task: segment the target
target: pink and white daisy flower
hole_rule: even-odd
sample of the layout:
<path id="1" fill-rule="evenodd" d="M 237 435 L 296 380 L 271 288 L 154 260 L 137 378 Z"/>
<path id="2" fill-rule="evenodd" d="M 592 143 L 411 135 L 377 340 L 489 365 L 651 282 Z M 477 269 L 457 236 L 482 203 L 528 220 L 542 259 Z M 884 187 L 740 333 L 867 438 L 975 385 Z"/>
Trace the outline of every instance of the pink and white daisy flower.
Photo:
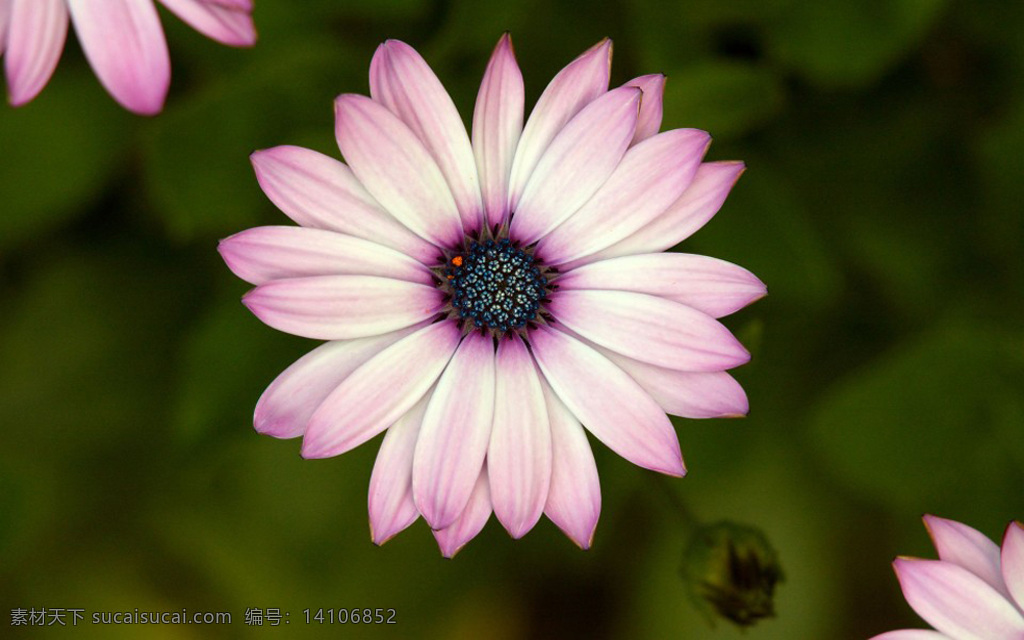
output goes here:
<path id="1" fill-rule="evenodd" d="M 5 71 L 10 104 L 20 106 L 34 99 L 48 82 L 55 69 L 65 44 L 69 21 L 73 22 L 79 40 L 90 64 L 103 85 L 115 100 L 130 111 L 145 115 L 157 114 L 162 109 L 170 81 L 170 62 L 165 38 L 153 0 L 0 0 L 0 53 L 5 56 Z M 228 45 L 241 47 L 254 45 L 256 34 L 251 16 L 253 0 L 159 0 L 162 4 L 202 34 Z"/>
<path id="2" fill-rule="evenodd" d="M 871 640 L 1024 640 L 1024 524 L 1016 521 L 1010 523 L 1005 532 L 1001 549 L 982 533 L 962 523 L 926 514 L 924 521 L 938 553 L 940 560 L 933 560 L 899 557 L 892 563 L 907 602 L 934 630 L 909 629 L 887 632 L 876 636 Z"/>
<path id="3" fill-rule="evenodd" d="M 302 455 L 310 459 L 342 454 L 386 430 L 369 486 L 371 537 L 379 545 L 422 516 L 433 530 L 444 555 L 451 556 L 480 531 L 492 512 L 515 539 L 525 535 L 544 513 L 583 549 L 590 545 L 602 503 L 595 461 L 584 430 L 636 465 L 679 477 L 685 473 L 679 442 L 666 412 L 693 418 L 744 415 L 749 407 L 743 389 L 725 371 L 749 361 L 749 354 L 718 319 L 765 295 L 765 285 L 741 267 L 711 258 L 663 251 L 690 235 L 716 213 L 744 167 L 741 162 L 701 162 L 711 138 L 703 130 L 679 129 L 660 133 L 664 76 L 643 76 L 609 91 L 611 42 L 603 40 L 564 68 L 541 95 L 524 127 L 524 83 L 507 34 L 499 42 L 483 76 L 469 136 L 448 93 L 420 55 L 405 43 L 391 40 L 379 46 L 370 67 L 370 97 L 344 93 L 336 101 L 336 139 L 347 164 L 303 148 L 281 146 L 251 156 L 262 190 L 300 227 L 259 227 L 223 240 L 218 250 L 235 274 L 256 286 L 243 301 L 266 324 L 289 333 L 329 341 L 294 363 L 268 387 L 254 410 L 257 431 L 279 437 L 303 436 Z"/>

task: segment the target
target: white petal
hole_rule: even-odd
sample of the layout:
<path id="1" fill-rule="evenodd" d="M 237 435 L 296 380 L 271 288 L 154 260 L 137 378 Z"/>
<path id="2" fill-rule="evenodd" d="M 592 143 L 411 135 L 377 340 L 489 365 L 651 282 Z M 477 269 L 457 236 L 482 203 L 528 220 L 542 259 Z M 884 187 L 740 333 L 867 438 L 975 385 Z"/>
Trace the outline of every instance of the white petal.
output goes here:
<path id="1" fill-rule="evenodd" d="M 365 275 L 385 277 L 431 285 L 434 281 L 430 271 L 419 262 L 393 249 L 362 239 L 330 231 L 302 227 L 268 226 L 249 229 L 222 240 L 217 248 L 230 269 L 241 278 L 256 285 L 279 279 L 323 275 Z"/>
<path id="2" fill-rule="evenodd" d="M 369 486 L 368 503 L 371 537 L 375 544 L 380 545 L 412 524 L 420 516 L 412 497 L 412 473 L 413 455 L 423 416 L 430 393 L 428 392 L 419 402 L 387 430 L 376 459 Z"/>
<path id="3" fill-rule="evenodd" d="M 358 181 L 347 166 L 333 158 L 305 148 L 292 146 L 279 146 L 274 148 L 255 152 L 250 157 L 261 187 L 274 204 L 293 220 L 303 226 L 336 231 L 389 246 L 422 262 L 434 262 L 440 253 L 434 246 L 413 233 L 384 210 L 380 206 Z"/>
<path id="4" fill-rule="evenodd" d="M 151 0 L 66 0 L 79 41 L 90 64 L 105 88 L 122 106 L 136 113 L 150 115 L 158 113 L 162 108 L 170 84 L 170 61 L 166 43 L 156 8 Z"/>
<path id="5" fill-rule="evenodd" d="M 746 269 L 719 259 L 685 253 L 658 253 L 626 256 L 589 263 L 559 276 L 554 283 L 561 289 L 587 289 L 628 291 L 658 296 L 692 307 L 714 318 L 726 316 L 762 297 L 768 293 L 764 283 Z"/>
<path id="6" fill-rule="evenodd" d="M 559 265 L 604 249 L 634 233 L 665 212 L 668 207 L 680 197 L 690 183 L 710 142 L 710 136 L 705 132 L 693 129 L 677 129 L 659 134 L 628 149 L 622 160 L 589 201 L 539 242 L 535 253 L 549 265 Z"/>
<path id="7" fill-rule="evenodd" d="M 926 621 L 939 631 L 960 640 L 992 640 L 1024 637 L 1024 618 L 1016 608 L 983 580 L 958 565 L 946 561 L 898 558 L 893 564 L 908 604 Z"/>
<path id="8" fill-rule="evenodd" d="M 547 410 L 540 380 L 531 355 L 517 335 L 501 341 L 496 354 L 496 378 L 493 426 L 487 454 L 492 505 L 497 518 L 513 538 L 518 539 L 527 533 L 539 519 L 547 499 L 552 469 L 552 443 Z"/>
<path id="9" fill-rule="evenodd" d="M 643 362 L 684 371 L 719 371 L 733 368 L 749 361 L 750 354 L 723 325 L 709 316 L 685 305 L 649 295 L 620 291 L 576 290 L 559 290 L 553 294 L 547 306 L 557 321 L 594 343 Z"/>
<path id="10" fill-rule="evenodd" d="M 336 136 L 341 152 L 356 176 L 367 190 L 384 208 L 416 234 L 440 247 L 452 247 L 463 240 L 461 219 L 451 192 L 437 164 L 421 141 L 401 120 L 385 107 L 364 96 L 344 93 L 335 100 Z"/>
<path id="11" fill-rule="evenodd" d="M 587 549 L 591 546 L 601 509 L 601 495 L 598 473 L 592 450 L 582 426 L 545 381 L 543 387 L 550 423 L 552 447 L 552 470 L 550 487 L 544 511 L 548 518 L 582 549 Z"/>
<path id="12" fill-rule="evenodd" d="M 981 578 L 1005 596 L 1010 595 L 1003 580 L 1000 568 L 1000 549 L 995 543 L 980 532 L 964 524 L 951 520 L 930 515 L 925 515 L 923 521 L 932 539 L 940 559 L 960 566 Z"/>
<path id="13" fill-rule="evenodd" d="M 50 79 L 62 53 L 66 38 L 68 22 L 67 6 L 63 0 L 8 0 L 6 34 L 5 71 L 10 103 L 15 106 L 21 106 L 36 97 Z"/>
<path id="14" fill-rule="evenodd" d="M 634 86 L 640 88 L 643 92 L 641 106 L 636 131 L 631 144 L 634 145 L 658 133 L 661 125 L 663 114 L 663 96 L 666 79 L 665 75 L 659 73 L 641 76 L 627 82 L 624 86 Z"/>
<path id="15" fill-rule="evenodd" d="M 516 61 L 510 35 L 506 33 L 498 43 L 487 66 L 478 94 L 473 119 L 472 141 L 481 187 L 488 226 L 500 225 L 508 215 L 509 182 L 512 164 L 523 127 L 525 93 L 522 75 Z"/>
<path id="16" fill-rule="evenodd" d="M 745 168 L 743 162 L 710 162 L 701 164 L 687 190 L 664 213 L 630 236 L 607 248 L 567 265 L 566 269 L 598 260 L 627 255 L 660 252 L 674 246 L 694 233 L 716 214 Z"/>
<path id="17" fill-rule="evenodd" d="M 417 135 L 436 162 L 447 183 L 467 232 L 479 230 L 483 208 L 474 155 L 464 124 L 451 98 L 427 63 L 412 47 L 398 40 L 387 40 L 377 51 L 372 63 L 370 90 L 372 98 L 392 111 Z"/>
<path id="18" fill-rule="evenodd" d="M 257 287 L 243 297 L 243 303 L 264 323 L 281 331 L 305 337 L 330 340 L 349 339 L 377 335 L 407 327 L 430 318 L 439 312 L 444 303 L 443 294 L 435 287 L 391 278 L 356 275 L 316 276 L 272 281 Z"/>
<path id="19" fill-rule="evenodd" d="M 227 45 L 241 47 L 254 45 L 256 40 L 256 31 L 251 15 L 252 7 L 242 8 L 227 6 L 221 3 L 204 0 L 160 0 L 162 4 L 203 35 Z"/>
<path id="20" fill-rule="evenodd" d="M 548 233 L 582 206 L 608 178 L 623 157 L 634 134 L 642 91 L 634 87 L 621 87 L 608 92 L 587 105 L 558 133 L 539 160 L 524 189 L 517 205 L 513 210 L 510 232 L 514 239 L 523 244 L 531 244 Z"/>
<path id="21" fill-rule="evenodd" d="M 685 472 L 677 436 L 668 418 L 659 406 L 632 378 L 595 350 L 561 332 L 543 326 L 529 335 L 534 355 L 546 379 L 561 400 L 595 437 L 621 456 L 639 466 L 671 475 L 682 476 Z"/>
<path id="22" fill-rule="evenodd" d="M 492 337 L 473 333 L 465 337 L 440 379 L 428 405 L 417 444 L 413 468 L 413 489 L 416 506 L 432 529 L 442 529 L 450 526 L 464 509 L 483 465 L 491 432 L 494 409 L 495 377 L 495 356 Z"/>
<path id="23" fill-rule="evenodd" d="M 324 401 L 310 419 L 302 444 L 302 455 L 307 458 L 329 457 L 343 453 L 370 439 L 392 424 L 414 406 L 433 384 L 452 356 L 460 339 L 460 332 L 453 322 L 442 321 L 428 326 L 392 344 L 352 372 Z"/>
<path id="24" fill-rule="evenodd" d="M 509 183 L 509 210 L 517 210 L 519 199 L 537 164 L 551 142 L 563 127 L 584 107 L 599 96 L 607 91 L 609 79 L 612 53 L 612 44 L 610 40 L 604 39 L 589 49 L 564 68 L 553 78 L 537 101 L 526 124 L 515 152 Z"/>
<path id="25" fill-rule="evenodd" d="M 492 512 L 490 499 L 487 468 L 485 467 L 480 473 L 464 510 L 454 522 L 446 528 L 432 531 L 444 558 L 452 558 L 471 540 L 483 529 Z"/>
<path id="26" fill-rule="evenodd" d="M 353 340 L 328 342 L 313 350 L 292 364 L 273 381 L 264 392 L 257 403 L 254 414 L 254 427 L 258 432 L 280 438 L 289 438 L 302 435 L 311 416 L 333 390 L 339 386 L 354 370 L 381 351 L 421 327 L 417 326 L 377 336 Z"/>

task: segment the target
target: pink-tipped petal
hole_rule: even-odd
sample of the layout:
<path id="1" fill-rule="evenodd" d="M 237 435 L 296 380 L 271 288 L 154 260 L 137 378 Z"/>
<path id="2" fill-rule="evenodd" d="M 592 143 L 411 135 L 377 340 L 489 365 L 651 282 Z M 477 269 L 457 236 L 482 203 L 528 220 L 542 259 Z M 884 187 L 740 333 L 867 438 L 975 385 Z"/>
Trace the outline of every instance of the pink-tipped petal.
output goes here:
<path id="1" fill-rule="evenodd" d="M 550 487 L 544 511 L 548 518 L 582 549 L 590 548 L 601 510 L 601 495 L 598 473 L 592 450 L 582 426 L 545 381 L 543 389 L 550 422 L 552 449 L 552 469 Z"/>
<path id="2" fill-rule="evenodd" d="M 875 636 L 868 640 L 955 640 L 948 636 L 932 630 L 910 629 L 886 632 Z"/>
<path id="3" fill-rule="evenodd" d="M 663 97 L 666 79 L 665 75 L 660 73 L 641 76 L 627 82 L 624 86 L 634 86 L 640 88 L 643 92 L 641 106 L 636 130 L 631 144 L 634 145 L 658 133 L 662 122 L 663 114 Z"/>
<path id="4" fill-rule="evenodd" d="M 384 349 L 420 327 L 412 327 L 381 335 L 353 340 L 328 342 L 311 351 L 291 365 L 272 382 L 260 397 L 254 412 L 254 427 L 258 432 L 280 438 L 292 438 L 303 434 L 312 415 L 332 391 L 336 388 L 357 368 Z"/>
<path id="5" fill-rule="evenodd" d="M 323 458 L 341 454 L 373 437 L 392 424 L 414 406 L 433 385 L 455 351 L 460 339 L 458 328 L 452 322 L 438 322 L 419 330 L 384 349 L 355 370 L 328 396 L 310 418 L 302 443 L 302 455 L 307 458 Z"/>
<path id="6" fill-rule="evenodd" d="M 662 408 L 666 413 L 692 419 L 735 417 L 745 416 L 749 410 L 748 399 L 741 385 L 725 371 L 700 372 L 680 371 L 641 362 L 595 345 L 596 349 L 631 376 Z"/>
<path id="7" fill-rule="evenodd" d="M 21 106 L 36 97 L 52 76 L 61 55 L 66 39 L 68 23 L 68 11 L 64 0 L 6 0 L 6 51 L 0 48 L 5 55 L 5 71 L 10 103 L 15 106 Z"/>
<path id="8" fill-rule="evenodd" d="M 683 241 L 699 229 L 719 211 L 727 196 L 746 167 L 742 162 L 710 162 L 701 164 L 687 190 L 664 213 L 630 236 L 607 248 L 585 257 L 567 266 L 566 269 L 598 260 L 627 255 L 661 252 Z"/>
<path id="9" fill-rule="evenodd" d="M 459 212 L 444 176 L 428 150 L 412 130 L 387 108 L 365 96 L 344 93 L 335 100 L 336 136 L 340 150 L 355 175 L 367 190 L 384 208 L 416 234 L 442 247 L 452 247 L 462 240 L 462 225 Z"/>
<path id="10" fill-rule="evenodd" d="M 464 510 L 454 522 L 446 528 L 432 531 L 444 558 L 452 558 L 471 540 L 483 529 L 492 512 L 489 490 L 488 475 L 486 467 L 480 473 Z"/>
<path id="11" fill-rule="evenodd" d="M 608 92 L 585 107 L 558 133 L 537 163 L 513 212 L 510 233 L 520 243 L 531 244 L 548 233 L 582 206 L 605 182 L 622 160 L 635 131 L 641 93 L 636 87 L 621 87 Z"/>
<path id="12" fill-rule="evenodd" d="M 429 391 L 419 402 L 387 430 L 377 456 L 369 484 L 368 509 L 372 541 L 379 546 L 412 524 L 420 516 L 412 497 L 412 472 L 413 456 L 429 394 Z"/>
<path id="13" fill-rule="evenodd" d="M 537 101 L 526 124 L 516 149 L 509 180 L 509 210 L 516 210 L 521 196 L 540 159 L 560 130 L 582 109 L 608 89 L 612 52 L 612 42 L 606 38 L 589 49 L 564 68 L 553 78 Z"/>
<path id="14" fill-rule="evenodd" d="M 504 221 L 508 212 L 509 182 L 512 164 L 523 127 L 525 93 L 523 78 L 515 58 L 510 35 L 505 33 L 497 45 L 487 66 L 478 94 L 473 118 L 472 141 L 486 215 L 487 225 L 492 227 Z"/>
<path id="15" fill-rule="evenodd" d="M 398 251 L 370 241 L 330 231 L 303 227 L 267 226 L 249 229 L 222 240 L 218 246 L 219 252 L 231 270 L 242 279 L 256 285 L 279 279 L 326 275 L 363 275 L 385 277 L 430 285 L 434 283 L 431 272 L 419 262 Z"/>
<path id="16" fill-rule="evenodd" d="M 273 203 L 294 221 L 302 226 L 331 230 L 376 242 L 395 249 L 421 261 L 434 261 L 439 253 L 434 246 L 413 233 L 384 210 L 355 177 L 347 166 L 333 158 L 305 148 L 285 145 L 255 152 L 250 157 L 260 186 Z"/>
<path id="17" fill-rule="evenodd" d="M 627 374 L 595 350 L 560 331 L 541 326 L 529 335 L 534 355 L 547 381 L 564 404 L 591 433 L 619 455 L 639 466 L 675 476 L 684 476 L 685 470 L 677 436 L 666 414 L 648 394 Z"/>
<path id="18" fill-rule="evenodd" d="M 170 84 L 170 59 L 163 31 L 156 8 L 151 0 L 66 0 L 78 38 L 89 62 L 104 87 L 126 109 L 142 115 L 153 115 L 161 111 Z"/>
<path id="19" fill-rule="evenodd" d="M 1019 608 L 1024 609 L 1024 524 L 1018 521 L 1013 521 L 1008 526 L 1004 536 L 1001 555 L 1002 576 L 1009 592 Z"/>
<path id="20" fill-rule="evenodd" d="M 984 580 L 958 565 L 946 561 L 897 558 L 893 564 L 906 600 L 915 611 L 936 630 L 960 640 L 987 640 L 1024 637 L 1024 618 L 1018 610 Z"/>
<path id="21" fill-rule="evenodd" d="M 531 355 L 519 337 L 514 335 L 499 344 L 496 357 L 496 378 L 493 426 L 487 453 L 491 498 L 495 515 L 512 537 L 517 540 L 527 533 L 539 519 L 547 499 L 552 469 L 552 443 L 547 409 L 539 377 Z"/>
<path id="22" fill-rule="evenodd" d="M 586 289 L 628 291 L 658 296 L 692 307 L 714 318 L 726 316 L 765 296 L 767 292 L 764 283 L 746 269 L 719 259 L 684 253 L 659 253 L 626 256 L 593 262 L 572 270 L 560 276 L 555 283 L 563 290 Z"/>
<path id="23" fill-rule="evenodd" d="M 492 337 L 473 332 L 465 337 L 440 379 L 427 407 L 416 448 L 413 469 L 413 488 L 415 504 L 432 529 L 443 529 L 451 525 L 465 509 L 484 462 L 491 433 L 495 394 L 495 355 Z"/>
<path id="24" fill-rule="evenodd" d="M 589 201 L 539 242 L 536 252 L 547 264 L 559 265 L 599 251 L 631 235 L 665 212 L 680 196 L 691 182 L 711 139 L 706 132 L 694 129 L 678 129 L 662 133 L 628 149 L 618 165 Z"/>
<path id="25" fill-rule="evenodd" d="M 243 47 L 252 46 L 256 41 L 256 30 L 251 16 L 252 4 L 247 2 L 230 2 L 203 0 L 159 0 L 163 5 L 199 32 L 212 39 L 230 46 Z"/>
<path id="26" fill-rule="evenodd" d="M 923 520 L 941 560 L 954 563 L 976 575 L 1005 596 L 1009 596 L 1006 585 L 1003 580 L 1000 565 L 1000 549 L 992 540 L 973 528 L 959 522 L 931 515 L 925 515 Z"/>
<path id="27" fill-rule="evenodd" d="M 475 231 L 480 229 L 483 210 L 478 176 L 472 147 L 463 122 L 450 96 L 424 59 L 412 47 L 398 40 L 387 40 L 376 52 L 370 77 L 370 91 L 372 98 L 392 111 L 416 134 L 436 162 L 448 185 L 466 230 Z"/>
<path id="28" fill-rule="evenodd" d="M 658 366 L 685 371 L 721 371 L 744 364 L 751 358 L 749 353 L 724 325 L 707 315 L 688 306 L 650 295 L 621 291 L 577 290 L 558 290 L 547 307 L 558 321 L 588 340 L 629 357 Z"/>
<path id="29" fill-rule="evenodd" d="M 356 275 L 316 276 L 272 281 L 257 287 L 244 296 L 243 303 L 264 323 L 281 331 L 304 337 L 329 340 L 352 339 L 381 334 L 407 327 L 434 316 L 444 305 L 443 294 L 435 287 L 390 278 Z"/>

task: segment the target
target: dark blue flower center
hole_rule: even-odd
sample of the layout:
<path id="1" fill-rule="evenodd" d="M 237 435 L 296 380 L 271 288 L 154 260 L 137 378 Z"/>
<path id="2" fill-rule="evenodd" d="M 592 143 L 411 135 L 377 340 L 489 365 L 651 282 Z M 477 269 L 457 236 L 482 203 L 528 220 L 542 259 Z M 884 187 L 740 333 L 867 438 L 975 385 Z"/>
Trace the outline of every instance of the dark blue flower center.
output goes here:
<path id="1" fill-rule="evenodd" d="M 547 281 L 532 255 L 513 246 L 507 238 L 496 241 L 472 242 L 466 251 L 451 258 L 445 270 L 445 276 L 451 288 L 451 305 L 462 318 L 476 327 L 502 333 L 521 328 L 536 318 L 542 302 L 546 296 Z"/>

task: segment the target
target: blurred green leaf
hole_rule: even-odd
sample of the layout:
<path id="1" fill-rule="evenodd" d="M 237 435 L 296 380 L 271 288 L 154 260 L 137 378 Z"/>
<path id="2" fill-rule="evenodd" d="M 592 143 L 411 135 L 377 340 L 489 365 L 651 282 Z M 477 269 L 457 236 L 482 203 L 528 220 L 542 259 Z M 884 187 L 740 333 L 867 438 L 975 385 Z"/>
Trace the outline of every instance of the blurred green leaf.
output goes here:
<path id="1" fill-rule="evenodd" d="M 908 55 L 921 40 L 945 6 L 945 0 L 861 0 L 857 2 L 809 2 L 795 3 L 772 23 L 767 31 L 769 55 L 813 82 L 825 86 L 859 86 L 875 80 Z"/>
<path id="2" fill-rule="evenodd" d="M 733 189 L 721 210 L 707 225 L 681 244 L 679 249 L 713 256 L 735 262 L 750 270 L 766 283 L 771 300 L 797 305 L 805 311 L 822 308 L 838 297 L 841 275 L 834 257 L 829 254 L 800 195 L 794 191 L 785 177 L 774 171 L 769 162 L 747 157 L 749 167 Z"/>
<path id="3" fill-rule="evenodd" d="M 964 322 L 949 322 L 936 328 L 908 344 L 901 345 L 864 368 L 849 375 L 823 398 L 811 422 L 810 436 L 826 467 L 862 494 L 899 510 L 921 512 L 949 503 L 972 504 L 973 508 L 1006 508 L 1019 499 L 1019 476 L 1011 452 L 1022 449 L 1019 426 L 1024 423 L 1024 413 L 1010 381 L 1024 373 L 1020 355 L 1011 356 L 1012 341 L 995 329 Z"/>
<path id="4" fill-rule="evenodd" d="M 768 122 L 777 115 L 783 107 L 785 96 L 778 77 L 768 68 L 748 63 L 720 60 L 706 60 L 668 73 L 664 99 L 664 129 L 691 127 L 706 130 L 719 139 L 733 138 L 749 132 Z"/>
<path id="5" fill-rule="evenodd" d="M 259 396 L 275 377 L 303 353 L 314 348 L 317 343 L 285 335 L 262 324 L 242 305 L 237 295 L 225 294 L 222 302 L 210 309 L 193 330 L 184 343 L 179 387 L 173 412 L 173 428 L 183 441 L 194 444 L 219 434 L 248 432 L 252 427 L 252 413 Z"/>
<path id="6" fill-rule="evenodd" d="M 4 105 L 0 117 L 0 145 L 4 158 L 0 181 L 3 206 L 0 215 L 0 251 L 8 250 L 32 237 L 48 232 L 69 220 L 87 213 L 90 205 L 112 182 L 123 165 L 122 154 L 133 135 L 132 116 L 127 114 L 104 92 L 95 78 L 83 71 L 77 74 L 59 71 L 37 99 L 19 109 Z"/>
<path id="7" fill-rule="evenodd" d="M 312 38 L 297 42 L 287 54 L 255 59 L 248 71 L 221 84 L 209 86 L 188 99 L 182 99 L 153 124 L 146 149 L 146 180 L 162 222 L 170 234 L 179 240 L 226 235 L 259 223 L 262 213 L 271 210 L 254 177 L 247 155 L 259 148 L 292 143 L 289 132 L 307 129 L 317 122 L 325 142 L 333 138 L 332 99 L 344 90 L 357 90 L 353 79 L 355 62 L 342 47 Z M 309 96 L 320 97 L 311 102 Z M 364 68 L 357 74 L 364 77 Z"/>

